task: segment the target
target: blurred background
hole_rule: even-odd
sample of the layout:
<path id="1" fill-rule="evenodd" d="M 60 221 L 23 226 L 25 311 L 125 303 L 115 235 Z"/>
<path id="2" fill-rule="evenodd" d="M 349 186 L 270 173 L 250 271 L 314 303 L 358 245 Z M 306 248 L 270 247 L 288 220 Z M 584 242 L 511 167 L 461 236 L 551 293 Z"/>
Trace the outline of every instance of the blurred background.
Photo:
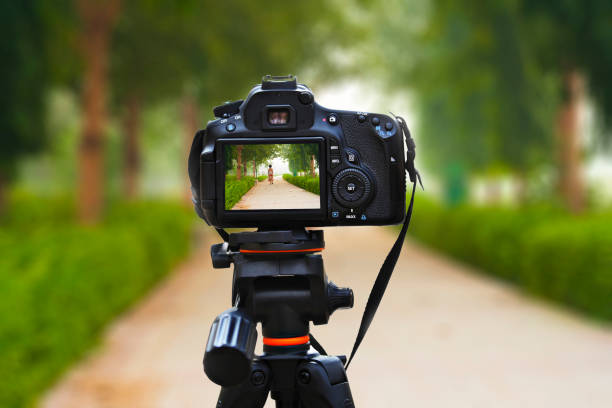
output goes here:
<path id="1" fill-rule="evenodd" d="M 417 163 L 427 191 L 418 193 L 409 246 L 410 255 L 448 260 L 449 265 L 427 264 L 422 271 L 468 268 L 469 282 L 488 282 L 520 296 L 520 302 L 539 302 L 570 317 L 578 332 L 594 330 L 608 358 L 594 373 L 610 380 L 591 406 L 612 405 L 612 336 L 612 155 L 610 148 L 612 117 L 612 4 L 609 0 L 561 1 L 506 0 L 500 1 L 437 0 L 229 1 L 100 0 L 0 1 L 0 133 L 0 377 L 0 406 L 15 407 L 39 405 L 43 395 L 92 349 L 105 348 L 100 337 L 110 322 L 133 308 L 184 260 L 204 274 L 210 231 L 192 214 L 185 159 L 194 133 L 212 119 L 212 108 L 228 100 L 242 99 L 264 74 L 294 74 L 312 89 L 319 104 L 334 108 L 404 115 L 417 142 Z M 366 295 L 376 272 L 348 274 L 343 284 L 363 287 L 361 298 Z M 182 404 L 99 402 L 77 406 L 187 406 Z M 357 312 L 340 343 L 347 349 L 360 319 Z M 478 406 L 480 388 L 474 388 L 457 406 Z M 335 255 L 352 247 L 352 243 L 337 236 Z M 212 317 L 229 305 L 223 296 L 210 312 Z M 518 322 L 532 310 L 518 307 Z M 228 283 L 230 276 L 206 269 Z M 396 229 L 383 230 L 391 243 Z M 406 406 L 400 399 L 385 406 Z M 214 285 L 200 288 L 205 297 Z M 426 320 L 429 308 L 419 303 Z M 399 272 L 412 268 L 408 259 Z M 213 394 L 201 404 L 213 404 Z M 65 401 L 52 406 L 72 406 Z M 463 317 L 469 322 L 472 308 Z"/>

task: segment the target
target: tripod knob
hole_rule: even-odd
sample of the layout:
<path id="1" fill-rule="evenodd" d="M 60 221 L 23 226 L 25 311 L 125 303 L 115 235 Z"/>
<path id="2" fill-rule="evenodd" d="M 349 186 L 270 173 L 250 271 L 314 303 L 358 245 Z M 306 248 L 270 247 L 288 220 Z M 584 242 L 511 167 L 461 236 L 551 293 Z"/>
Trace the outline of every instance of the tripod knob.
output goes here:
<path id="1" fill-rule="evenodd" d="M 336 309 L 347 308 L 352 308 L 354 301 L 353 291 L 349 288 L 343 288 L 336 286 L 331 280 L 328 284 L 327 289 L 328 309 L 330 316 Z"/>
<path id="2" fill-rule="evenodd" d="M 240 384 L 251 373 L 251 363 L 253 359 L 257 335 L 256 324 L 247 314 L 236 308 L 232 308 L 219 315 L 214 321 L 210 331 L 203 362 L 205 374 L 215 383 L 222 386 L 230 386 Z"/>
<path id="3" fill-rule="evenodd" d="M 213 268 L 229 268 L 232 261 L 228 251 L 228 243 L 226 242 L 216 244 L 211 245 L 211 256 Z"/>

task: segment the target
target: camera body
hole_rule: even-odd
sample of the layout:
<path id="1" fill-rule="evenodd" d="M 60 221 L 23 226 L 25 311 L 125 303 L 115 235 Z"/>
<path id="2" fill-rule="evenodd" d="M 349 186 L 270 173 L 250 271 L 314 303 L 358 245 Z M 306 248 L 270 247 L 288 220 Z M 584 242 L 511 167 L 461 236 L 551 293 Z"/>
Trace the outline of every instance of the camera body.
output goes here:
<path id="1" fill-rule="evenodd" d="M 205 129 L 196 133 L 189 157 L 189 172 L 195 209 L 199 216 L 214 227 L 258 227 L 263 228 L 350 225 L 384 225 L 401 223 L 405 217 L 406 190 L 404 134 L 396 119 L 387 115 L 329 109 L 316 104 L 310 88 L 296 82 L 295 76 L 277 77 L 265 76 L 261 85 L 255 86 L 244 101 L 236 101 L 215 108 L 216 120 L 210 121 Z"/>

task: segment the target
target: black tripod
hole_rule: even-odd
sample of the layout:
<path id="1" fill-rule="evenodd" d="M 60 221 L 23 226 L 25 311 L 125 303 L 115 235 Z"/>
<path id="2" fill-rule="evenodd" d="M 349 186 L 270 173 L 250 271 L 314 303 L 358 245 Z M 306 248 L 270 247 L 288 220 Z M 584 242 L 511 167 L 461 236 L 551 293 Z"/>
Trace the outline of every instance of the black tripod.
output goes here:
<path id="1" fill-rule="evenodd" d="M 243 232 L 229 235 L 229 242 L 213 245 L 211 252 L 214 268 L 227 268 L 234 262 L 232 298 L 234 306 L 217 317 L 211 328 L 204 358 L 204 369 L 209 378 L 222 387 L 216 408 L 259 408 L 264 406 L 269 391 L 278 408 L 355 408 L 344 367 L 346 360 L 345 356 L 326 356 L 310 350 L 311 343 L 320 350 L 320 346 L 309 335 L 309 323 L 326 324 L 331 314 L 339 308 L 353 307 L 353 292 L 347 288 L 340 288 L 328 281 L 324 271 L 322 257 L 318 253 L 324 248 L 323 231 L 301 230 Z M 254 356 L 258 321 L 262 324 L 264 355 Z"/>

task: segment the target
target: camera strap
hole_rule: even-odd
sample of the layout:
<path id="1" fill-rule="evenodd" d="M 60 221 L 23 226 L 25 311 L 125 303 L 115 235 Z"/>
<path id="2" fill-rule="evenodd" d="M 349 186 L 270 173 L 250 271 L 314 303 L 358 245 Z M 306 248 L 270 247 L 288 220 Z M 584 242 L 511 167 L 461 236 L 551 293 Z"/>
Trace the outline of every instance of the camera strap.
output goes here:
<path id="1" fill-rule="evenodd" d="M 401 251 L 412 215 L 416 185 L 416 181 L 412 183 L 412 191 L 406 217 L 401 230 L 393 246 L 380 269 L 374 284 L 372 288 L 363 314 L 358 333 L 345 369 L 348 369 L 349 365 L 354 357 L 366 334 L 372 322 L 383 297 L 393 272 Z"/>
<path id="2" fill-rule="evenodd" d="M 407 149 L 405 165 L 406 170 L 412 183 L 412 188 L 410 201 L 408 207 L 406 216 L 400 232 L 393 246 L 380 269 L 368 299 L 351 353 L 345 368 L 347 370 L 364 338 L 372 322 L 383 297 L 393 272 L 401 251 L 411 219 L 413 210 L 417 182 L 423 187 L 420 175 L 416 169 L 414 163 L 416 155 L 416 145 L 403 118 L 394 115 L 402 130 Z"/>

